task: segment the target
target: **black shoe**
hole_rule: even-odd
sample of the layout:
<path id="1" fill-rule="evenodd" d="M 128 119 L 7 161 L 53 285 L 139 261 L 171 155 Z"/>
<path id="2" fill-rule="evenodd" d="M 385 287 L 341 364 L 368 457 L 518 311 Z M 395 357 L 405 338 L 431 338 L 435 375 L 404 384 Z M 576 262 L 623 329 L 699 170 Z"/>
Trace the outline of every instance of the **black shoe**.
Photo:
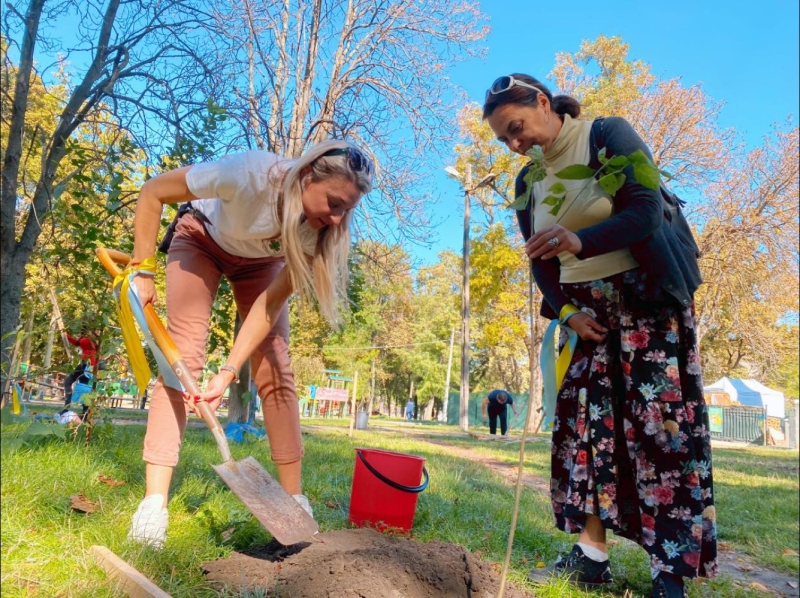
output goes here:
<path id="1" fill-rule="evenodd" d="M 586 590 L 601 588 L 613 583 L 608 559 L 602 562 L 594 561 L 586 556 L 576 543 L 566 558 L 561 557 L 553 564 L 544 568 L 531 570 L 528 575 L 529 580 L 535 582 L 543 582 L 548 581 L 554 577 L 566 577 L 571 582 L 580 588 Z"/>
<path id="2" fill-rule="evenodd" d="M 688 598 L 688 591 L 685 586 L 683 578 L 679 576 L 663 572 L 661 571 L 653 581 L 653 585 L 652 598 Z"/>

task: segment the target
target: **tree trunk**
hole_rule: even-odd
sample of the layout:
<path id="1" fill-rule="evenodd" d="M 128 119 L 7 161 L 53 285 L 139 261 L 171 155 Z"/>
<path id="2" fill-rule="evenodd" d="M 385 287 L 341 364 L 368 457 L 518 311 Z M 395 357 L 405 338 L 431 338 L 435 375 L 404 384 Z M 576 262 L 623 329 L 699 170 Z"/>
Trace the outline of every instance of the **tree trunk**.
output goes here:
<path id="1" fill-rule="evenodd" d="M 232 383 L 229 388 L 228 409 L 228 421 L 230 422 L 243 424 L 248 422 L 250 413 L 250 405 L 252 398 L 250 394 L 250 363 L 248 359 L 242 367 L 239 376 L 239 382 Z M 234 339 L 238 334 L 242 323 L 238 312 L 235 319 L 234 332 Z"/>
<path id="2" fill-rule="evenodd" d="M 12 256 L 8 256 L 4 253 L 2 257 L 2 270 L 0 290 L 0 338 L 2 338 L 2 372 L 10 372 L 11 362 L 11 350 L 15 339 L 14 332 L 18 329 L 22 295 L 25 283 L 24 266 L 27 260 L 15 261 Z"/>

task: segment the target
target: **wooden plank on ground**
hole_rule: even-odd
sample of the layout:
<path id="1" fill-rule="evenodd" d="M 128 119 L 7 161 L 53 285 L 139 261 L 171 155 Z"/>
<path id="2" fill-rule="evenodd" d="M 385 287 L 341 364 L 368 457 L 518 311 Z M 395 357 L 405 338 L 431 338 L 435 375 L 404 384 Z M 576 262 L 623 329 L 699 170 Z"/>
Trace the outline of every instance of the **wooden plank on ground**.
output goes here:
<path id="1" fill-rule="evenodd" d="M 141 573 L 104 546 L 93 545 L 91 550 L 101 566 L 105 569 L 110 579 L 117 579 L 122 590 L 131 598 L 172 598 Z"/>

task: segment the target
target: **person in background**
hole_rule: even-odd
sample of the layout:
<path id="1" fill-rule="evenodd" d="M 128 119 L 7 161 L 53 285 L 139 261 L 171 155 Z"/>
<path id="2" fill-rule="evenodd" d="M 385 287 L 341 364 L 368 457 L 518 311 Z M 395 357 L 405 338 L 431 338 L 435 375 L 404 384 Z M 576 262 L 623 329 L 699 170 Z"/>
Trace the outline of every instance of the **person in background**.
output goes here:
<path id="1" fill-rule="evenodd" d="M 195 379 L 203 370 L 210 315 L 222 276 L 227 277 L 243 325 L 224 364 L 199 397 L 186 397 L 181 391 L 166 387 L 160 377 L 151 394 L 143 452 L 145 466 L 145 496 L 134 515 L 128 538 L 160 549 L 166 541 L 168 521 L 167 503 L 172 473 L 176 466 L 190 410 L 196 401 L 205 401 L 216 410 L 228 385 L 238 378 L 240 368 L 248 358 L 261 401 L 271 452 L 281 486 L 311 514 L 309 502 L 301 488 L 302 442 L 299 419 L 299 404 L 288 350 L 289 334 L 288 299 L 293 294 L 317 303 L 322 314 L 336 326 L 340 308 L 347 305 L 347 282 L 351 219 L 361 197 L 371 190 L 374 168 L 366 154 L 347 141 L 329 139 L 310 148 L 301 156 L 292 160 L 266 151 L 250 151 L 166 172 L 148 180 L 140 190 L 135 216 L 133 260 L 129 265 L 142 305 L 155 301 L 156 242 L 164 204 L 181 204 L 168 249 L 166 273 L 168 331 Z"/>
<path id="2" fill-rule="evenodd" d="M 88 329 L 83 328 L 78 337 L 73 337 L 69 333 L 65 333 L 65 337 L 70 344 L 79 348 L 81 353 L 80 361 L 75 368 L 65 379 L 63 384 L 65 401 L 64 408 L 59 414 L 60 415 L 69 410 L 73 395 L 73 386 L 79 379 L 86 384 L 90 378 L 87 375 L 87 368 L 93 369 L 97 362 L 97 350 L 96 345 L 91 338 Z"/>
<path id="3" fill-rule="evenodd" d="M 514 415 L 518 415 L 513 399 L 506 390 L 495 389 L 489 393 L 482 403 L 482 413 L 484 425 L 486 425 L 488 415 L 488 423 L 491 435 L 496 435 L 498 419 L 500 424 L 501 435 L 506 436 L 508 429 L 508 419 L 507 415 L 508 407 L 511 407 Z"/>
<path id="4" fill-rule="evenodd" d="M 406 408 L 406 417 L 407 421 L 412 421 L 414 414 L 415 406 L 415 402 L 413 398 L 410 398 L 407 403 Z"/>
<path id="5" fill-rule="evenodd" d="M 621 185 L 612 196 L 592 177 L 579 180 L 560 179 L 555 175 L 568 167 L 587 166 L 597 174 L 606 159 L 634 156 L 652 161 L 651 151 L 624 118 L 608 117 L 594 122 L 579 119 L 581 106 L 573 97 L 553 95 L 540 81 L 522 73 L 497 78 L 486 93 L 482 114 L 499 140 L 514 152 L 531 158 L 516 179 L 516 197 L 527 197 L 527 205 L 516 213 L 532 270 L 544 298 L 541 314 L 562 324 L 561 347 L 568 345 L 568 327 L 579 337 L 555 402 L 551 465 L 551 501 L 558 529 L 579 536 L 569 555 L 547 568 L 530 571 L 529 578 L 535 581 L 557 572 L 585 588 L 606 587 L 612 580 L 606 541 L 607 530 L 636 542 L 649 554 L 654 598 L 686 598 L 685 578 L 717 575 L 717 542 L 708 411 L 704 400 L 693 295 L 701 281 L 697 247 L 689 230 L 678 226 L 679 214 L 667 219 L 668 191 L 643 185 L 630 165 L 615 180 Z M 549 191 L 557 184 L 565 190 L 563 201 L 549 202 Z"/>

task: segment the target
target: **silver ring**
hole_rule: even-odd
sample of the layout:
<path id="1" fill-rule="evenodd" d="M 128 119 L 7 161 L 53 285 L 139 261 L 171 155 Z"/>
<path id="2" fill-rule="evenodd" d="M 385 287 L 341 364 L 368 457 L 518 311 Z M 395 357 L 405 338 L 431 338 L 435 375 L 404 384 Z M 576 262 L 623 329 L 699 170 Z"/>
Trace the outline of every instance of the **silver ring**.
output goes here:
<path id="1" fill-rule="evenodd" d="M 558 238 L 557 237 L 553 237 L 548 241 L 548 245 L 549 245 L 555 248 L 556 246 L 557 248 L 560 242 Z"/>

